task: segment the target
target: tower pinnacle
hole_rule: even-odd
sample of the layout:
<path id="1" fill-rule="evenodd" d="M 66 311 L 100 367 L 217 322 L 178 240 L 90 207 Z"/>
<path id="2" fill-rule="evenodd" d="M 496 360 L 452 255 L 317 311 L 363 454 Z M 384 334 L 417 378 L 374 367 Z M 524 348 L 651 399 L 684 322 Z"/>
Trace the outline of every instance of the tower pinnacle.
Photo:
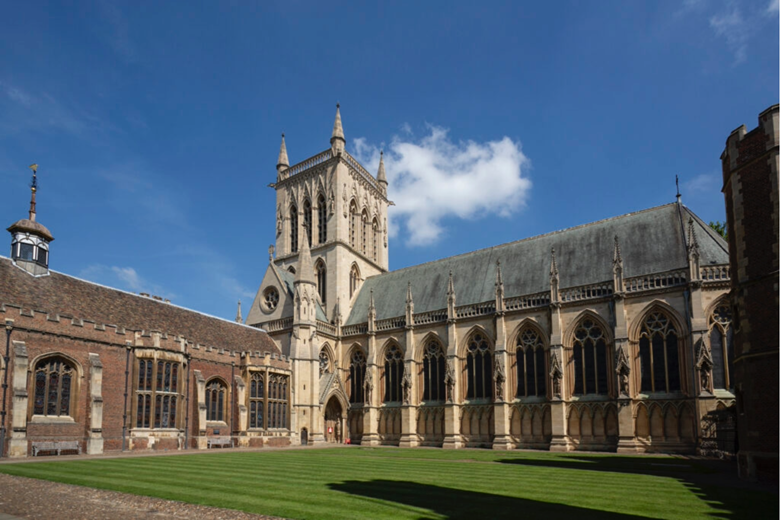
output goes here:
<path id="1" fill-rule="evenodd" d="M 282 133 L 282 138 L 281 143 L 280 150 L 277 163 L 277 170 L 279 173 L 283 170 L 289 168 L 289 163 L 286 146 L 285 139 L 285 135 L 286 134 Z"/>
<path id="2" fill-rule="evenodd" d="M 380 161 L 377 174 L 377 181 L 386 189 L 388 184 L 383 159 L 383 151 L 380 151 Z"/>
<path id="3" fill-rule="evenodd" d="M 345 139 L 342 124 L 340 113 L 340 104 L 337 103 L 337 109 L 333 129 L 332 136 L 330 141 L 333 153 L 338 154 L 344 151 L 345 143 Z"/>
<path id="4" fill-rule="evenodd" d="M 315 284 L 313 266 L 307 234 L 307 229 L 304 225 L 304 231 L 298 258 L 298 269 L 295 275 L 294 284 L 305 283 Z"/>

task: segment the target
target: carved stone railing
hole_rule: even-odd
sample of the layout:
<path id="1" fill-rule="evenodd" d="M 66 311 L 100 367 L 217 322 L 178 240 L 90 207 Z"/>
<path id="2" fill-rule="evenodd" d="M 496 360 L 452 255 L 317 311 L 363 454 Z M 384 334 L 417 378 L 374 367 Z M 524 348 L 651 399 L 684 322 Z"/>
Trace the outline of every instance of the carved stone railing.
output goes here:
<path id="1" fill-rule="evenodd" d="M 416 314 L 414 314 L 414 325 L 423 325 L 433 323 L 443 322 L 447 321 L 447 309 L 441 309 L 439 310 L 432 311 Z"/>
<path id="2" fill-rule="evenodd" d="M 404 328 L 406 324 L 406 320 L 404 316 L 399 317 L 391 318 L 376 321 L 376 330 L 380 331 Z"/>
<path id="3" fill-rule="evenodd" d="M 665 273 L 652 275 L 647 275 L 629 278 L 625 279 L 625 284 L 626 292 L 631 293 L 662 288 L 684 285 L 687 283 L 687 270 L 684 269 Z"/>
<path id="4" fill-rule="evenodd" d="M 713 282 L 730 281 L 730 266 L 726 264 L 724 265 L 717 265 L 705 266 L 701 268 L 701 278 L 703 282 Z"/>
<path id="5" fill-rule="evenodd" d="M 495 301 L 488 302 L 461 306 L 455 308 L 457 318 L 466 318 L 491 314 L 495 313 Z"/>
<path id="6" fill-rule="evenodd" d="M 293 317 L 288 317 L 269 322 L 263 326 L 264 330 L 267 332 L 274 332 L 287 329 L 292 327 L 293 321 Z"/>
<path id="7" fill-rule="evenodd" d="M 321 153 L 302 162 L 292 166 L 284 171 L 288 178 L 308 169 L 324 162 L 332 158 L 332 151 L 329 149 Z"/>
<path id="8" fill-rule="evenodd" d="M 317 320 L 316 324 L 316 328 L 317 332 L 328 334 L 332 336 L 336 336 L 337 331 L 336 326 L 329 323 Z"/>
<path id="9" fill-rule="evenodd" d="M 342 327 L 342 336 L 350 336 L 355 335 L 366 334 L 368 330 L 368 323 L 363 323 Z"/>
<path id="10" fill-rule="evenodd" d="M 605 297 L 613 294 L 613 282 L 603 282 L 600 283 L 568 288 L 560 290 L 560 296 L 561 302 L 568 302 Z"/>
<path id="11" fill-rule="evenodd" d="M 361 175 L 362 175 L 367 182 L 376 189 L 379 190 L 380 188 L 376 180 L 373 175 L 368 172 L 358 161 L 347 152 L 346 151 L 341 155 L 349 165 L 353 168 Z"/>
<path id="12" fill-rule="evenodd" d="M 505 298 L 504 303 L 505 309 L 508 311 L 520 310 L 530 308 L 547 306 L 550 302 L 550 295 L 549 290 L 545 292 L 539 293 L 524 296 Z"/>

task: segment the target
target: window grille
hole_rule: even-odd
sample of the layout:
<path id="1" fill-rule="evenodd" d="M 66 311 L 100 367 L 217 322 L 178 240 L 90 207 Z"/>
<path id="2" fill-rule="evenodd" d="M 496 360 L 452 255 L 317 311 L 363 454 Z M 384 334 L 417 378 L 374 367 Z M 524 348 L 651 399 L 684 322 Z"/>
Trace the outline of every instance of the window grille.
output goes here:
<path id="1" fill-rule="evenodd" d="M 250 381 L 250 393 L 249 428 L 264 428 L 265 393 L 265 381 L 262 373 L 257 372 L 252 374 Z"/>
<path id="2" fill-rule="evenodd" d="M 364 353 L 359 349 L 355 349 L 351 356 L 350 365 L 350 403 L 364 403 L 364 386 L 366 367 L 366 359 Z"/>
<path id="3" fill-rule="evenodd" d="M 517 387 L 516 388 L 516 397 L 530 397 L 535 396 L 542 397 L 546 396 L 546 357 L 542 341 L 539 335 L 534 329 L 525 328 L 518 336 L 516 354 Z"/>
<path id="4" fill-rule="evenodd" d="M 33 411 L 33 415 L 55 416 L 70 416 L 74 374 L 74 367 L 61 357 L 43 359 L 37 363 L 34 371 L 35 377 L 35 391 Z"/>
<path id="5" fill-rule="evenodd" d="M 430 340 L 426 345 L 423 360 L 423 381 L 424 379 L 423 401 L 444 401 L 446 397 L 445 390 L 446 360 L 444 349 L 438 341 Z"/>
<path id="6" fill-rule="evenodd" d="M 278 374 L 269 374 L 268 405 L 268 428 L 288 428 L 287 420 L 288 396 L 288 386 L 289 376 Z"/>
<path id="7" fill-rule="evenodd" d="M 136 390 L 137 399 L 136 406 L 136 428 L 176 428 L 178 397 L 179 363 L 160 360 L 156 362 L 152 359 L 140 359 L 138 363 L 138 374 Z"/>
<path id="8" fill-rule="evenodd" d="M 322 304 L 326 304 L 326 300 L 327 278 L 326 268 L 323 261 L 319 260 L 317 263 L 316 268 L 317 288 Z"/>
<path id="9" fill-rule="evenodd" d="M 218 380 L 214 380 L 206 386 L 207 421 L 225 421 L 224 412 L 227 393 L 227 389 L 225 384 Z"/>
<path id="10" fill-rule="evenodd" d="M 384 402 L 400 402 L 402 397 L 401 390 L 401 383 L 404 373 L 403 354 L 396 344 L 386 348 L 385 356 L 384 371 Z"/>
<path id="11" fill-rule="evenodd" d="M 306 200 L 304 203 L 304 225 L 307 238 L 309 242 L 310 247 L 312 243 L 312 207 L 310 201 Z"/>
<path id="12" fill-rule="evenodd" d="M 294 253 L 298 251 L 298 211 L 296 206 L 292 206 L 290 210 L 290 232 L 291 252 Z"/>
<path id="13" fill-rule="evenodd" d="M 675 392 L 680 390 L 680 385 L 678 335 L 672 322 L 664 312 L 652 312 L 642 325 L 639 344 L 640 348 L 641 382 L 641 392 Z"/>
<path id="14" fill-rule="evenodd" d="M 710 337 L 711 355 L 713 362 L 713 387 L 720 389 L 729 389 L 734 387 L 732 378 L 734 353 L 733 344 L 733 330 L 731 326 L 732 320 L 731 310 L 729 306 L 725 304 L 718 306 L 710 317 Z"/>
<path id="15" fill-rule="evenodd" d="M 492 370 L 492 355 L 489 344 L 483 335 L 479 333 L 473 335 L 468 344 L 467 357 L 467 390 L 466 399 L 472 399 L 492 398 L 493 393 Z"/>
<path id="16" fill-rule="evenodd" d="M 321 244 L 327 242 L 327 211 L 325 199 L 324 195 L 320 195 L 318 199 L 318 242 Z"/>

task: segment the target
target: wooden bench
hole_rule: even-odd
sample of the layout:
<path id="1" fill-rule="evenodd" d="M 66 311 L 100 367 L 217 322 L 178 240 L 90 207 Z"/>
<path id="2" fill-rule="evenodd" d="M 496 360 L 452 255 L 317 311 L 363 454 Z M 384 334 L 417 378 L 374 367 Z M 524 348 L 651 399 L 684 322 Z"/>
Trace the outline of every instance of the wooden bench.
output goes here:
<path id="1" fill-rule="evenodd" d="M 80 456 L 81 452 L 81 446 L 79 441 L 32 441 L 32 448 L 33 456 L 38 456 L 40 452 L 55 451 L 58 456 L 62 454 L 63 451 L 76 451 Z"/>
<path id="2" fill-rule="evenodd" d="M 218 446 L 222 448 L 227 447 L 233 447 L 232 440 L 230 437 L 210 437 L 207 442 L 207 447 L 212 448 Z"/>

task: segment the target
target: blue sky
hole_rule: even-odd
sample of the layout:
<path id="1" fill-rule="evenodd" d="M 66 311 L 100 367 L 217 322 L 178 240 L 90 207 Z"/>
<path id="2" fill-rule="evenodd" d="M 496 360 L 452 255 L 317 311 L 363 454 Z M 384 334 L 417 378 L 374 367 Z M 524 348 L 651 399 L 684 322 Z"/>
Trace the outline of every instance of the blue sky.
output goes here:
<path id="1" fill-rule="evenodd" d="M 674 175 L 680 176 L 684 202 L 706 220 L 725 220 L 719 157 L 729 132 L 742 124 L 755 128 L 758 113 L 778 101 L 778 1 L 701 0 L 636 2 L 394 2 L 371 6 L 363 2 L 53 2 L 9 3 L 0 18 L 0 218 L 8 225 L 27 214 L 30 163 L 39 163 L 38 217 L 55 235 L 50 262 L 53 269 L 131 291 L 163 295 L 181 305 L 232 319 L 238 298 L 249 306 L 267 264 L 267 246 L 274 241 L 274 193 L 266 184 L 273 182 L 281 132 L 285 131 L 292 164 L 328 148 L 336 101 L 340 101 L 348 148 L 374 170 L 379 148 L 387 151 L 394 208 L 390 256 L 391 270 L 674 201 Z"/>

